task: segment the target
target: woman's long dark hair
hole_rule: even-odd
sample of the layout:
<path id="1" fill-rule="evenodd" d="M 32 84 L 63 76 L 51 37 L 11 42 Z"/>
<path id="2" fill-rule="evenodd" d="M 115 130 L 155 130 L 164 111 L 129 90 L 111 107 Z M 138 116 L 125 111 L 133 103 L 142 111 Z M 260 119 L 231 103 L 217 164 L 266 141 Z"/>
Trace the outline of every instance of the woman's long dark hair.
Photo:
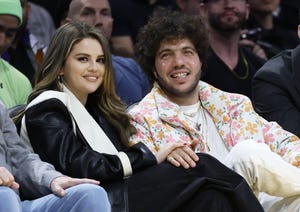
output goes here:
<path id="1" fill-rule="evenodd" d="M 31 101 L 44 91 L 49 90 L 62 91 L 60 84 L 59 75 L 63 66 L 64 66 L 66 60 L 72 50 L 74 45 L 86 38 L 96 39 L 101 45 L 104 53 L 105 69 L 104 79 L 102 84 L 94 93 L 90 94 L 88 98 L 96 102 L 98 108 L 103 114 L 106 119 L 116 128 L 120 135 L 122 143 L 128 146 L 128 140 L 130 135 L 135 132 L 135 128 L 129 123 L 129 117 L 126 113 L 125 106 L 117 95 L 115 91 L 114 76 L 113 72 L 111 55 L 108 41 L 100 31 L 94 27 L 81 23 L 67 23 L 59 28 L 54 35 L 49 45 L 47 52 L 38 72 L 35 77 L 34 86 L 33 90 L 28 99 L 28 103 Z"/>

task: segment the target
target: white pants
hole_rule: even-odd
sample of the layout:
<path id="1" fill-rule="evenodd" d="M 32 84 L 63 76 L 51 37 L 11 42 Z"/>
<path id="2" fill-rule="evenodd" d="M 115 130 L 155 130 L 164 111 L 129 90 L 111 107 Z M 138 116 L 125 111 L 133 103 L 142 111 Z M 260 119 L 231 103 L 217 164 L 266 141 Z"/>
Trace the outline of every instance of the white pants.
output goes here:
<path id="1" fill-rule="evenodd" d="M 273 153 L 267 145 L 263 143 L 258 143 L 252 140 L 248 140 L 241 142 L 234 146 L 225 159 L 224 163 L 229 167 L 244 177 L 253 191 L 258 197 L 263 206 L 266 211 L 286 211 L 284 212 L 290 211 L 295 212 L 300 211 L 300 169 L 299 169 L 284 161 L 280 156 L 275 153 Z"/>

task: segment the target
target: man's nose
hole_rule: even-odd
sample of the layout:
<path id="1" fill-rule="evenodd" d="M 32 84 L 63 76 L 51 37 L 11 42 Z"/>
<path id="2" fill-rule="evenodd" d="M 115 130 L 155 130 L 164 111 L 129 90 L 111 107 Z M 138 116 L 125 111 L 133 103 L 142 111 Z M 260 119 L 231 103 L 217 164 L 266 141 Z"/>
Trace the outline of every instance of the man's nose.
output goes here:
<path id="1" fill-rule="evenodd" d="M 175 53 L 174 56 L 174 63 L 176 67 L 182 67 L 180 66 L 184 65 L 184 58 L 182 54 L 180 53 Z"/>
<path id="2" fill-rule="evenodd" d="M 95 15 L 95 20 L 94 18 L 95 24 L 95 26 L 100 27 L 103 25 L 103 18 L 101 14 L 97 13 Z"/>
<path id="3" fill-rule="evenodd" d="M 4 45 L 4 44 L 6 37 L 5 32 L 1 32 L 0 30 L 0 47 L 3 47 Z"/>

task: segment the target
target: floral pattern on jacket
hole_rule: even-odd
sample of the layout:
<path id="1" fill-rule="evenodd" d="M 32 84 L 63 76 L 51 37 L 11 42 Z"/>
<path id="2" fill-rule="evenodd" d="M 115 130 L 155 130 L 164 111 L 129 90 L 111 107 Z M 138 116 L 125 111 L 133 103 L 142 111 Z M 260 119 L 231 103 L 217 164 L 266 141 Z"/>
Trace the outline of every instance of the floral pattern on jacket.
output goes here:
<path id="1" fill-rule="evenodd" d="M 222 139 L 228 149 L 229 150 L 239 142 L 249 139 L 255 140 L 258 142 L 263 142 L 270 146 L 270 149 L 280 155 L 283 159 L 300 168 L 300 141 L 298 137 L 289 132 L 284 130 L 275 122 L 268 122 L 257 114 L 254 110 L 251 102 L 248 97 L 238 94 L 224 92 L 202 81 L 199 81 L 199 95 L 203 106 L 211 116 Z M 179 106 L 169 100 L 157 83 L 155 83 L 153 88 L 149 94 L 138 104 L 130 109 L 129 113 L 132 117 L 131 123 L 137 128 L 137 133 L 130 138 L 131 143 L 143 142 L 150 148 L 153 153 L 157 152 L 164 144 L 171 142 L 184 141 L 182 142 L 191 143 L 195 140 L 200 141 L 199 152 L 206 152 L 205 143 L 201 134 L 195 129 L 189 125 L 184 115 L 180 110 Z"/>

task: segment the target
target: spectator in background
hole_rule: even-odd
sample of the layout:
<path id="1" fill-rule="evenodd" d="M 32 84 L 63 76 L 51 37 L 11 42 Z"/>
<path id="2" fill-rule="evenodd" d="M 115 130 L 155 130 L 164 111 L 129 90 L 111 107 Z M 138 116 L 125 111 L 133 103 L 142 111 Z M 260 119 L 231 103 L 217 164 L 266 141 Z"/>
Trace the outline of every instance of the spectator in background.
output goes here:
<path id="1" fill-rule="evenodd" d="M 295 48 L 299 43 L 296 32 L 285 27 L 286 23 L 281 23 L 278 19 L 274 14 L 275 10 L 279 8 L 280 4 L 280 0 L 248 0 L 250 7 L 250 16 L 246 24 L 246 29 L 250 30 L 258 28 L 262 30 L 261 31 L 257 43 L 264 49 L 266 53 L 268 58 L 270 58 L 278 53 L 283 50 L 291 48 Z"/>
<path id="2" fill-rule="evenodd" d="M 243 94 L 251 98 L 251 81 L 253 76 L 257 69 L 263 65 L 265 61 L 257 56 L 256 54 L 263 53 L 263 51 L 259 46 L 254 43 L 250 50 L 247 46 L 239 44 L 242 27 L 249 15 L 249 5 L 247 4 L 247 0 L 205 0 L 201 5 L 201 12 L 207 22 L 209 33 L 209 43 L 210 45 L 207 63 L 203 68 L 202 80 L 224 91 Z"/>
<path id="3" fill-rule="evenodd" d="M 136 36 L 140 28 L 145 24 L 155 8 L 159 6 L 164 7 L 175 7 L 175 0 L 121 0 L 123 1 L 115 0 L 109 0 L 112 10 L 112 15 L 114 19 L 114 25 L 111 40 L 112 48 L 112 52 L 117 55 L 121 55 L 130 57 L 134 57 L 134 45 L 136 41 Z"/>
<path id="4" fill-rule="evenodd" d="M 28 0 L 45 8 L 50 14 L 52 18 L 56 28 L 58 28 L 62 23 L 66 17 L 68 12 L 68 8 L 71 1 L 72 0 Z"/>
<path id="5" fill-rule="evenodd" d="M 47 45 L 38 37 L 32 32 L 28 26 L 29 20 L 33 11 L 35 16 L 37 12 L 41 13 L 43 11 L 35 7 L 34 5 L 32 9 L 28 0 L 20 0 L 22 8 L 22 23 L 17 32 L 14 41 L 10 47 L 2 56 L 6 60 L 13 66 L 21 72 L 32 82 L 35 72 L 37 71 L 38 65 L 41 61 L 44 53 L 46 50 Z M 42 30 L 48 23 L 47 21 L 40 19 L 36 20 L 39 24 L 34 31 Z M 47 34 L 49 37 L 54 31 L 54 25 L 50 30 L 46 28 Z M 49 20 L 52 21 L 52 19 Z"/>
<path id="6" fill-rule="evenodd" d="M 179 13 L 170 13 L 163 11 L 150 19 L 147 25 L 142 28 L 138 37 L 137 50 L 138 60 L 145 71 L 155 82 L 152 91 L 136 105 L 129 110 L 133 123 L 137 131 L 130 139 L 131 143 L 142 142 L 155 154 L 167 145 L 183 141 L 188 145 L 184 148 L 177 148 L 171 151 L 167 158 L 170 163 L 177 167 L 183 166 L 192 172 L 194 166 L 198 161 L 196 152 L 202 152 L 213 156 L 244 177 L 252 189 L 254 193 L 258 195 L 266 211 L 300 211 L 300 165 L 299 161 L 300 153 L 300 139 L 291 133 L 284 130 L 276 123 L 267 121 L 254 112 L 250 99 L 245 96 L 222 91 L 204 82 L 199 80 L 201 75 L 201 65 L 205 63 L 207 42 L 206 36 L 206 30 L 201 20 L 196 16 L 185 16 Z M 248 203 L 245 210 L 258 211 L 252 208 L 252 204 Z M 243 5 L 244 1 L 236 0 L 239 4 Z M 266 192 L 272 196 L 261 196 Z M 236 17 L 230 11 L 232 18 Z M 270 204 L 266 205 L 266 199 Z M 235 211 L 245 211 L 237 209 Z"/>
<path id="7" fill-rule="evenodd" d="M 148 80 L 142 71 L 137 63 L 133 59 L 112 55 L 112 62 L 115 79 L 116 92 L 120 97 L 123 102 L 128 106 L 141 100 L 149 91 L 151 86 Z M 70 4 L 68 15 L 65 21 L 72 22 L 70 21 L 83 22 L 95 26 L 101 29 L 103 33 L 109 41 L 111 38 L 111 34 L 113 26 L 113 19 L 112 19 L 110 6 L 108 0 L 72 0 Z"/>
<path id="8" fill-rule="evenodd" d="M 7 62 L 4 59 L 0 58 L 0 98 L 8 108 L 18 105 L 27 103 L 27 98 L 31 90 L 31 85 L 28 78 Z M 0 56 L 11 46 L 14 40 L 18 30 L 22 22 L 22 9 L 19 0 L 1 0 L 0 3 Z"/>
<path id="9" fill-rule="evenodd" d="M 200 11 L 200 4 L 204 1 L 202 0 L 176 0 L 176 8 L 185 14 L 190 15 L 199 15 Z"/>
<path id="10" fill-rule="evenodd" d="M 280 2 L 280 6 L 279 11 L 278 18 L 281 26 L 290 30 L 294 30 L 298 25 L 299 24 L 298 19 L 300 5 L 300 1 L 298 0 L 281 0 Z"/>
<path id="11" fill-rule="evenodd" d="M 285 129 L 295 134 L 300 137 L 300 64 L 300 44 L 296 48 L 283 51 L 267 61 L 265 65 L 260 68 L 253 78 L 253 101 L 256 111 L 265 118 L 270 121 L 276 121 Z M 298 36 L 300 39 L 300 24 L 298 27 Z M 299 24 L 300 22 L 300 16 L 299 18 Z"/>
<path id="12" fill-rule="evenodd" d="M 51 39 L 56 29 L 52 18 L 48 11 L 43 7 L 39 5 L 29 1 L 30 9 L 30 13 L 28 21 L 28 28 L 31 33 L 34 34 L 37 39 L 37 41 L 46 47 L 48 46 Z M 34 49 L 34 52 L 38 51 Z"/>

